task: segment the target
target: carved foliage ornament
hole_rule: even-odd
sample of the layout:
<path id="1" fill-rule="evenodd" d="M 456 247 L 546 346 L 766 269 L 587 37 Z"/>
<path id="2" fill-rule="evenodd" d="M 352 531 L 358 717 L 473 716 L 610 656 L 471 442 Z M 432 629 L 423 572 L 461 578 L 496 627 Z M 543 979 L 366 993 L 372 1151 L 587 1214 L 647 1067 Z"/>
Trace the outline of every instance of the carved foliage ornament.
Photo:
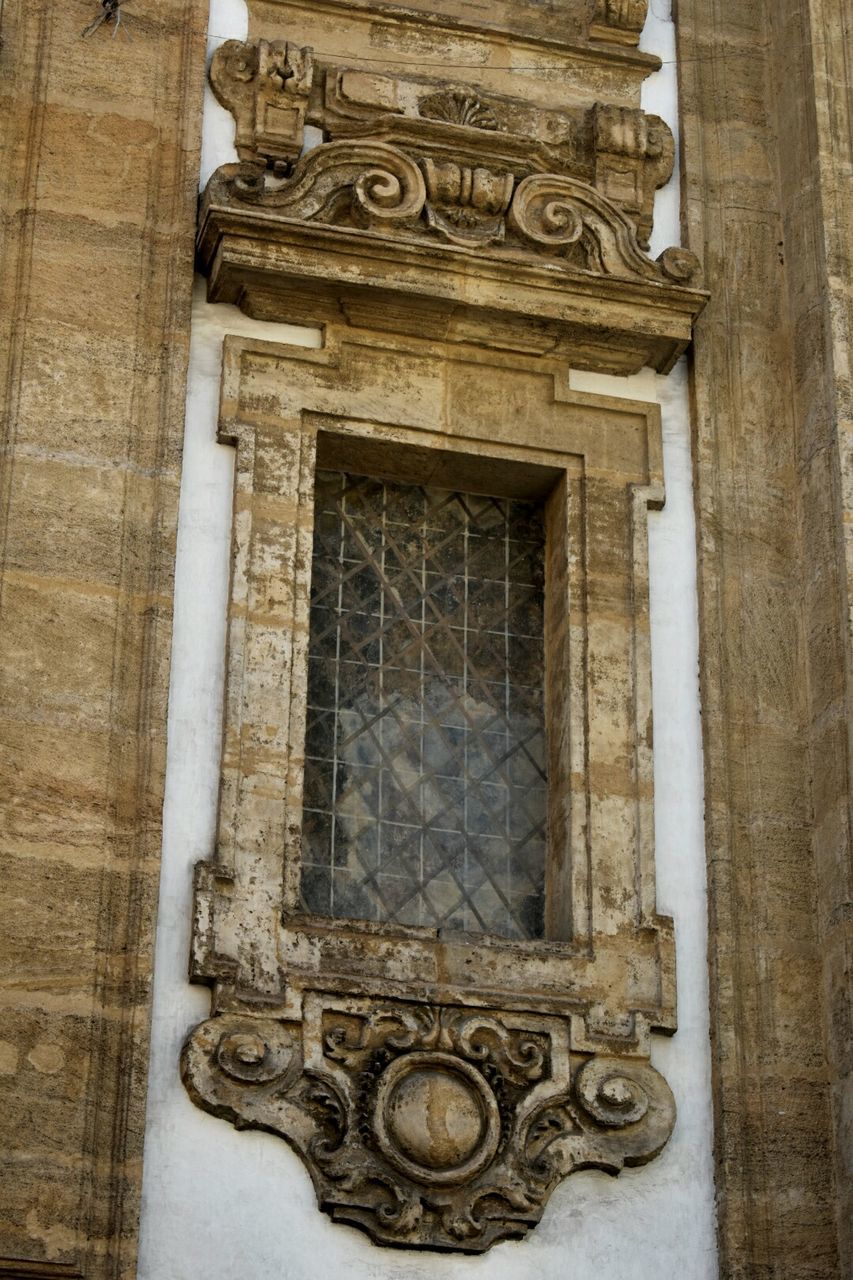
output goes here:
<path id="1" fill-rule="evenodd" d="M 539 1219 L 556 1184 L 575 1169 L 596 1168 L 612 1173 L 651 1160 L 669 1139 L 676 1111 L 667 1082 L 646 1062 L 570 1053 L 566 1024 L 560 1019 L 401 1003 L 385 1004 L 315 995 L 306 998 L 302 1024 L 233 1015 L 202 1024 L 186 1044 L 182 1062 L 184 1081 L 198 1105 L 242 1127 L 258 1127 L 281 1135 L 303 1156 L 312 1176 L 321 1206 L 336 1219 L 363 1228 L 378 1242 L 482 1252 L 501 1239 L 523 1236 Z"/>

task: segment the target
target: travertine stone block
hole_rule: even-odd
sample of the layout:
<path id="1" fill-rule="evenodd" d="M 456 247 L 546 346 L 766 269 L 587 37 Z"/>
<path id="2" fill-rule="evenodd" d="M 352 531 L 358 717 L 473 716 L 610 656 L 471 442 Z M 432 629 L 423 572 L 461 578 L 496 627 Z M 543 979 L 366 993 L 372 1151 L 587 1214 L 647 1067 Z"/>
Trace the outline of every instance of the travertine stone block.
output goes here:
<path id="1" fill-rule="evenodd" d="M 849 100 L 824 72 L 836 59 L 850 21 L 842 4 L 731 4 L 715 9 L 681 0 L 678 16 L 687 245 L 703 255 L 714 298 L 697 329 L 693 366 L 711 938 L 711 977 L 721 1269 L 725 1276 L 806 1278 L 848 1275 L 852 1257 L 844 1123 L 830 1112 L 845 1072 L 842 1046 L 851 1042 L 850 1023 L 829 1014 L 828 996 L 846 967 L 827 924 L 850 898 L 848 662 L 841 643 L 849 624 L 841 532 L 839 428 L 849 330 L 834 293 L 835 271 L 824 256 L 831 244 L 835 268 L 849 258 L 851 201 L 839 205 L 838 190 L 849 183 Z"/>
<path id="2" fill-rule="evenodd" d="M 0 490 L 2 843 L 5 889 L 2 937 L 4 1110 L 0 1276 L 130 1278 L 134 1272 L 147 1065 L 147 1033 L 165 747 L 165 715 L 179 453 L 182 435 L 206 6 L 146 3 L 132 41 L 111 39 L 106 25 L 90 40 L 81 40 L 87 5 L 4 5 L 0 49 L 3 253 L 0 257 L 0 412 L 4 433 Z"/>

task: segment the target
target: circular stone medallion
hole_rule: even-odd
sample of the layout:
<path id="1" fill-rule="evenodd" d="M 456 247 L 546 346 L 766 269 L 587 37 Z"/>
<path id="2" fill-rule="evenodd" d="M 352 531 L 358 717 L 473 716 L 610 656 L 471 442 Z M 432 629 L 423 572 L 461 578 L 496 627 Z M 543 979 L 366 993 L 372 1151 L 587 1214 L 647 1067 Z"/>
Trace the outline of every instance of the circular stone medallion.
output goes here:
<path id="1" fill-rule="evenodd" d="M 421 1183 L 443 1184 L 464 1182 L 477 1174 L 493 1159 L 499 1142 L 500 1129 L 499 1110 L 492 1090 L 473 1065 L 445 1053 L 414 1052 L 393 1060 L 379 1080 L 373 1121 L 375 1134 L 384 1156 L 401 1172 Z"/>

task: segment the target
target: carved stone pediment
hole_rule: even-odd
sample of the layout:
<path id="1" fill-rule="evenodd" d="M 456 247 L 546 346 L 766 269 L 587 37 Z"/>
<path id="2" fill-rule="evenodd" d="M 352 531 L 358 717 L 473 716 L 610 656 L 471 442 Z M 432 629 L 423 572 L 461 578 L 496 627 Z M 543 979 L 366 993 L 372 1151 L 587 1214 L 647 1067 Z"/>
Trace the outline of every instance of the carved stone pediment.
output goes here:
<path id="1" fill-rule="evenodd" d="M 586 183 L 565 175 L 532 173 L 518 182 L 511 172 L 410 157 L 405 151 L 380 141 L 361 139 L 327 144 L 309 151 L 287 180 L 270 180 L 268 171 L 252 166 L 224 166 L 211 181 L 205 200 L 206 207 L 251 206 L 295 223 L 316 222 L 328 227 L 392 230 L 421 240 L 432 232 L 449 241 L 483 247 L 503 241 L 508 230 L 518 251 L 551 256 L 588 273 L 631 281 L 690 282 L 699 265 L 685 250 L 664 254 L 655 264 L 641 251 L 633 224 L 612 201 Z"/>
<path id="2" fill-rule="evenodd" d="M 291 42 L 226 42 L 213 56 L 210 78 L 218 99 L 236 115 L 239 158 L 272 169 L 298 156 L 306 122 L 321 129 L 329 142 L 353 136 L 386 142 L 435 161 L 506 172 L 519 179 L 535 172 L 553 172 L 578 178 L 595 186 L 635 222 L 640 244 L 647 247 L 652 227 L 655 192 L 671 178 L 675 146 L 668 126 L 659 118 L 632 107 L 595 103 L 588 107 L 548 111 L 520 100 L 474 90 L 470 85 L 437 84 L 429 79 L 322 65 L 308 48 L 298 49 Z"/>
<path id="3" fill-rule="evenodd" d="M 328 61 L 301 41 L 263 39 L 226 42 L 213 58 L 210 76 L 219 99 L 235 113 L 241 166 L 225 166 L 212 176 L 202 203 L 198 251 L 212 300 L 233 301 L 258 318 L 330 321 L 358 314 L 367 322 L 383 328 L 391 315 L 398 330 L 449 335 L 460 323 L 469 335 L 523 350 L 571 351 L 576 366 L 626 374 L 648 364 L 665 373 L 683 351 L 704 301 L 695 258 L 676 248 L 649 259 L 655 193 L 671 177 L 675 144 L 665 122 L 626 102 L 583 101 L 575 91 L 558 107 L 544 105 L 534 80 L 524 97 L 505 92 L 516 81 L 504 76 L 499 87 L 461 80 L 441 81 L 416 68 Z M 301 155 L 306 124 L 320 130 L 324 141 Z M 603 18 L 629 21 L 626 6 L 605 6 Z M 361 7 L 350 14 L 355 41 Z"/>
<path id="4" fill-rule="evenodd" d="M 513 327 L 524 349 L 532 342 L 531 321 L 539 325 L 545 351 L 573 348 L 577 364 L 625 373 L 647 364 L 665 372 L 683 350 L 706 295 L 692 285 L 698 266 L 691 254 L 672 248 L 654 262 L 640 248 L 635 224 L 615 203 L 591 185 L 566 175 L 533 173 L 519 180 L 506 168 L 475 167 L 419 156 L 381 141 L 362 138 L 324 144 L 309 151 L 283 180 L 259 166 L 226 166 L 213 176 L 203 199 L 199 241 L 201 261 L 210 274 L 210 297 L 239 303 L 251 314 L 267 319 L 295 318 L 294 283 L 306 285 L 304 318 L 340 318 L 341 308 L 374 295 L 377 325 L 396 295 L 407 294 L 410 325 L 444 325 L 459 317 L 510 344 Z"/>

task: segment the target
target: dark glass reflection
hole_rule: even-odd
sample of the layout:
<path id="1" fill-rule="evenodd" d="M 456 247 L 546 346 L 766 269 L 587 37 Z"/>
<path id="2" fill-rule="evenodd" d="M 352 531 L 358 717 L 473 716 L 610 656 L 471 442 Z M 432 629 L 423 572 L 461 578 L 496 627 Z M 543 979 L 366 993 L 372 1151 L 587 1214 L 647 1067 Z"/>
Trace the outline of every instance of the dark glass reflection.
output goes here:
<path id="1" fill-rule="evenodd" d="M 302 865 L 303 906 L 315 914 L 491 933 L 512 938 L 542 937 L 546 834 L 546 778 L 543 691 L 543 607 L 544 531 L 541 505 L 396 484 L 335 472 L 319 472 L 316 481 Z"/>

